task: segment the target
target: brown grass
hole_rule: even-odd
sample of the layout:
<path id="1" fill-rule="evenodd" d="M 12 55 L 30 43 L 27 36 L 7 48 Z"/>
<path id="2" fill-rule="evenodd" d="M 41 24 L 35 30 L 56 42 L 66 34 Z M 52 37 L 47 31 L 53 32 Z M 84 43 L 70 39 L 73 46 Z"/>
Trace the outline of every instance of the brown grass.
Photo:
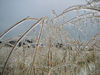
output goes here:
<path id="1" fill-rule="evenodd" d="M 96 43 L 98 42 L 95 40 L 99 40 L 100 42 L 100 39 L 97 39 L 97 36 L 98 38 L 100 34 L 99 30 L 96 34 L 93 34 L 93 37 L 86 41 L 81 40 L 82 36 L 81 38 L 80 35 L 77 36 L 79 30 L 82 33 L 80 34 L 85 36 L 85 38 L 88 38 L 88 35 L 92 32 L 90 31 L 86 31 L 88 28 L 88 30 L 94 26 L 95 29 L 95 27 L 100 28 L 97 26 L 99 22 L 98 22 L 95 20 L 100 18 L 99 13 L 100 10 L 96 8 L 92 7 L 91 7 L 88 5 L 78 5 L 76 6 L 72 6 L 66 9 L 60 14 L 58 16 L 53 10 L 53 14 L 57 17 L 54 17 L 50 20 L 49 21 L 47 17 L 43 17 L 39 19 L 38 19 L 27 17 L 15 24 L 8 29 L 0 35 L 0 39 L 2 39 L 4 35 L 5 35 L 12 29 L 22 22 L 23 22 L 26 20 L 36 20 L 36 21 L 28 30 L 23 33 L 12 48 L 7 57 L 7 58 L 3 55 L 6 54 L 6 48 L 8 48 L 4 46 L 5 49 L 3 54 L 2 50 L 3 48 L 0 49 L 1 53 L 0 55 L 6 59 L 6 61 L 1 61 L 5 64 L 4 65 L 2 69 L 2 73 L 0 74 L 5 75 L 9 74 L 12 75 L 95 75 L 95 74 L 100 68 L 98 68 L 95 66 L 99 63 L 98 61 L 99 57 L 97 53 L 100 53 L 96 48 L 99 47 Z M 38 27 L 40 23 L 40 27 L 39 34 L 35 40 L 34 44 L 37 44 L 36 47 L 32 47 L 28 48 L 27 45 L 17 48 L 17 46 L 25 37 L 28 33 L 38 25 Z M 69 12 L 74 10 L 76 10 L 76 13 L 80 12 L 79 13 L 81 14 L 78 14 L 74 17 L 69 20 L 64 19 L 65 16 L 66 17 L 66 14 L 71 13 Z M 64 28 L 69 28 L 67 27 L 73 28 L 73 27 L 77 29 L 78 31 L 66 29 L 64 31 Z M 40 43 L 44 44 L 43 45 L 42 47 Z M 82 9 L 87 9 L 88 10 L 81 10 Z M 89 8 L 92 11 L 88 11 Z M 95 19 L 91 21 L 89 21 L 91 19 Z M 81 11 L 84 11 L 82 14 Z M 91 26 L 90 24 L 91 22 L 92 24 Z M 89 24 L 88 22 L 88 21 L 90 22 Z M 77 38 L 74 37 L 78 36 L 77 37 Z M 59 23 L 60 21 L 60 25 Z M 95 23 L 96 21 L 96 25 Z"/>

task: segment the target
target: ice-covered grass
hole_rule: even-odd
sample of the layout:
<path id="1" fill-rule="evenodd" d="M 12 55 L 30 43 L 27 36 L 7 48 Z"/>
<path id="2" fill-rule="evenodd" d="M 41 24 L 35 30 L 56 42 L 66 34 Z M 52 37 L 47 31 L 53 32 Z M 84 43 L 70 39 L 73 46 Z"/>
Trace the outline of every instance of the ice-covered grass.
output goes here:
<path id="1" fill-rule="evenodd" d="M 79 5 L 70 7 L 63 11 L 61 14 L 57 15 L 56 16 L 53 12 L 54 17 L 50 19 L 47 17 L 43 17 L 39 19 L 32 18 L 28 17 L 20 21 L 12 26 L 2 34 L 0 35 L 0 39 L 2 41 L 0 44 L 0 74 L 3 75 L 93 75 L 100 74 L 100 67 L 99 69 L 100 64 L 99 60 L 100 60 L 100 35 L 100 11 L 97 6 L 97 8 L 93 6 L 86 4 L 88 5 Z M 21 35 L 20 36 L 14 44 L 12 44 L 8 41 L 3 40 L 3 42 L 1 39 L 15 27 L 19 24 L 23 22 L 25 21 L 23 20 L 31 20 L 35 20 L 35 23 Z M 27 40 L 26 37 L 33 29 L 32 37 L 31 35 L 31 40 Z M 69 15 L 72 15 L 70 18 Z M 38 27 L 38 28 L 35 27 L 39 26 Z M 12 41 L 12 40 L 13 39 L 9 40 Z"/>

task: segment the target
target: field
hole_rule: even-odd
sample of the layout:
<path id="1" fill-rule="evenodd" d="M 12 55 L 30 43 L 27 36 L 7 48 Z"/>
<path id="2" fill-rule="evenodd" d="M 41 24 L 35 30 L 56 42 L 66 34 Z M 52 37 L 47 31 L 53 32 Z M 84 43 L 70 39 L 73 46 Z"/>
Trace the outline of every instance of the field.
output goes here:
<path id="1" fill-rule="evenodd" d="M 92 7 L 89 5 L 88 4 L 84 5 L 80 5 L 72 6 L 64 10 L 61 14 L 57 15 L 56 14 L 54 10 L 52 12 L 52 18 L 44 17 L 43 17 L 39 19 L 28 17 L 25 18 L 13 25 L 7 30 L 0 35 L 0 75 L 100 75 L 100 45 L 100 10 L 98 7 L 99 2 L 98 4 L 97 2 L 97 6 L 95 2 Z M 25 21 L 31 21 L 29 20 L 34 21 L 34 22 L 29 29 L 28 29 L 23 33 L 20 36 L 11 38 L 7 40 L 3 40 L 3 37 L 7 34 L 18 25 L 21 23 L 23 23 Z"/>

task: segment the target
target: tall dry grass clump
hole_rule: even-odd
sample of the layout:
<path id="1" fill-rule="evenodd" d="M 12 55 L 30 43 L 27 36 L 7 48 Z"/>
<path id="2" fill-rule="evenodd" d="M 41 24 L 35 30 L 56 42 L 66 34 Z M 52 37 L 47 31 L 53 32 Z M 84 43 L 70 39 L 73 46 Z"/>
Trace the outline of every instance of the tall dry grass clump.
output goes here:
<path id="1" fill-rule="evenodd" d="M 72 6 L 63 11 L 62 13 L 58 15 L 53 11 L 53 15 L 51 19 L 50 19 L 47 17 L 43 17 L 39 19 L 38 19 L 27 17 L 10 27 L 10 28 L 0 35 L 0 40 L 8 33 L 9 33 L 11 29 L 12 29 L 21 23 L 27 20 L 31 20 L 36 22 L 35 23 L 31 25 L 31 27 L 24 32 L 17 40 L 18 41 L 14 40 L 5 41 L 5 40 L 0 42 L 0 74 L 3 75 L 99 75 L 100 73 L 100 62 L 99 64 L 100 56 L 100 46 L 99 48 L 100 40 L 100 24 L 99 26 L 100 20 L 100 11 L 98 8 L 87 4 L 88 5 L 82 5 Z M 29 36 L 28 34 L 33 30 L 35 31 L 33 32 L 30 41 Z M 39 29 L 34 29 L 38 26 Z M 33 34 L 35 33 L 39 34 L 37 35 Z M 69 15 L 73 15 L 71 16 L 69 18 Z M 38 31 L 35 30 L 40 30 Z"/>

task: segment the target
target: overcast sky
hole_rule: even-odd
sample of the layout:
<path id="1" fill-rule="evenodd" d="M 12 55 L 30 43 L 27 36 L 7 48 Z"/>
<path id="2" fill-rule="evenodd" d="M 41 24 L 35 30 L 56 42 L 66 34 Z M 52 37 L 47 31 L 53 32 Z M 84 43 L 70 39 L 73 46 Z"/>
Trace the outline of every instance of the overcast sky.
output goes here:
<path id="1" fill-rule="evenodd" d="M 28 16 L 32 17 L 39 18 L 43 16 L 47 16 L 50 17 L 51 15 L 52 10 L 54 10 L 57 12 L 55 13 L 60 13 L 69 6 L 74 5 L 80 4 L 84 4 L 85 2 L 85 0 L 0 0 L 0 33 L 4 31 L 6 29 L 13 24 L 14 24 L 20 20 Z"/>

